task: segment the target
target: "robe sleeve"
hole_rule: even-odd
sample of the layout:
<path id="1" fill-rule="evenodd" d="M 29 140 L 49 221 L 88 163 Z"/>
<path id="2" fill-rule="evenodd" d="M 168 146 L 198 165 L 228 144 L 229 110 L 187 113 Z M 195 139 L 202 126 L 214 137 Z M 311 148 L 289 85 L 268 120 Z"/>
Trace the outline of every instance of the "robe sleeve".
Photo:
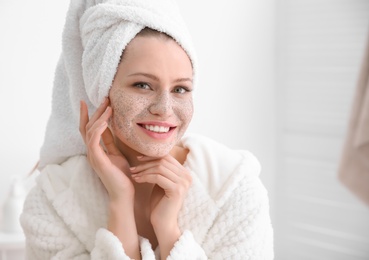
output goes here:
<path id="1" fill-rule="evenodd" d="M 189 230 L 185 230 L 182 234 L 179 239 L 174 245 L 174 246 L 170 252 L 170 254 L 167 258 L 167 260 L 185 260 L 196 259 L 200 260 L 204 259 L 208 259 L 204 251 L 201 247 L 195 240 L 192 234 Z"/>

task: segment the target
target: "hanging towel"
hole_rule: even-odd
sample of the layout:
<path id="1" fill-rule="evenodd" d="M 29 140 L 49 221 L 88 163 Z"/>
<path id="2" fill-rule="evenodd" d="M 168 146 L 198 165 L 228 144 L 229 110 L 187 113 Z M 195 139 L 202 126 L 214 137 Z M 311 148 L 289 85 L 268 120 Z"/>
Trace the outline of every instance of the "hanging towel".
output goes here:
<path id="1" fill-rule="evenodd" d="M 353 102 L 352 112 L 346 139 L 343 150 L 339 170 L 339 178 L 344 185 L 346 186 L 368 205 L 369 205 L 369 38 L 358 82 L 355 96 Z"/>
<path id="2" fill-rule="evenodd" d="M 86 153 L 85 146 L 79 132 L 79 112 L 80 100 L 84 100 L 88 105 L 90 115 L 94 112 L 108 94 L 117 69 L 122 52 L 128 44 L 143 28 L 147 27 L 168 34 L 185 50 L 191 61 L 195 73 L 196 70 L 195 54 L 189 33 L 181 16 L 175 0 L 117 0 L 113 1 L 71 0 L 65 23 L 62 40 L 62 53 L 57 66 L 55 75 L 52 100 L 52 111 L 47 125 L 44 142 L 41 148 L 39 168 L 41 169 L 46 165 L 52 163 L 60 163 L 72 156 Z"/>

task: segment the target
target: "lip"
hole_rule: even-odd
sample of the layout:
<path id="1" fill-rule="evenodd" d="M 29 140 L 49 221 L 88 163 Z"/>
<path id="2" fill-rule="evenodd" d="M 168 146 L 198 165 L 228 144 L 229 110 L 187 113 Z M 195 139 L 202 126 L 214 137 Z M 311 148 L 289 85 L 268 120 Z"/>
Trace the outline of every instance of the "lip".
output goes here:
<path id="1" fill-rule="evenodd" d="M 170 137 L 174 132 L 177 126 L 173 124 L 167 122 L 153 121 L 145 121 L 147 122 L 143 122 L 137 123 L 137 124 L 142 131 L 147 135 L 152 138 L 158 140 L 164 140 Z M 169 131 L 165 133 L 159 133 L 148 130 L 143 126 L 146 125 L 152 125 L 157 126 L 170 127 Z"/>
<path id="2" fill-rule="evenodd" d="M 160 121 L 147 121 L 143 122 L 136 123 L 139 125 L 154 125 L 166 127 L 176 127 L 176 125 L 168 122 Z"/>

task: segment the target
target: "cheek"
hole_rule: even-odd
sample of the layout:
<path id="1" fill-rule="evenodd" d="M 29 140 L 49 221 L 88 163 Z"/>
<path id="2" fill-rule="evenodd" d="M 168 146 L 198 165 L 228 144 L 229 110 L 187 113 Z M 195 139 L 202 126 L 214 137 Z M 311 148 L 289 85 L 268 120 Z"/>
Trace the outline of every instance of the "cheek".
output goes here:
<path id="1" fill-rule="evenodd" d="M 131 127 L 131 123 L 134 118 L 143 113 L 147 110 L 148 103 L 147 99 L 122 91 L 116 91 L 112 92 L 110 100 L 111 100 L 111 104 L 113 111 L 113 116 L 112 120 L 114 125 L 120 129 L 127 128 Z"/>
<path id="2" fill-rule="evenodd" d="M 111 99 L 111 104 L 113 111 L 113 115 L 112 120 L 114 125 L 118 126 L 119 128 L 123 127 L 123 125 L 127 124 L 127 120 L 123 120 L 128 118 L 132 111 L 132 103 L 131 105 L 132 100 L 126 95 L 122 92 L 115 91 L 111 96 L 110 101 Z"/>
<path id="3" fill-rule="evenodd" d="M 192 98 L 191 99 L 185 100 L 177 101 L 177 107 L 176 112 L 177 110 L 177 115 L 181 120 L 184 126 L 187 126 L 190 122 L 192 118 L 194 110 Z"/>

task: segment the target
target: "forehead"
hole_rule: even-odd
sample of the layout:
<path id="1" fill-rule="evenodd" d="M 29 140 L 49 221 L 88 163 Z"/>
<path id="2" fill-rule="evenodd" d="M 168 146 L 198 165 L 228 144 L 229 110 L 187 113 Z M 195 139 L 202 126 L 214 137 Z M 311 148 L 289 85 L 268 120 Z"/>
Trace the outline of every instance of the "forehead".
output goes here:
<path id="1" fill-rule="evenodd" d="M 125 49 L 120 66 L 124 67 L 124 71 L 127 73 L 132 73 L 138 70 L 149 71 L 152 73 L 156 71 L 157 73 L 164 72 L 170 72 L 176 74 L 181 74 L 178 76 L 183 76 L 192 77 L 192 67 L 190 59 L 184 50 L 173 39 L 153 36 L 137 36 L 129 43 Z"/>

